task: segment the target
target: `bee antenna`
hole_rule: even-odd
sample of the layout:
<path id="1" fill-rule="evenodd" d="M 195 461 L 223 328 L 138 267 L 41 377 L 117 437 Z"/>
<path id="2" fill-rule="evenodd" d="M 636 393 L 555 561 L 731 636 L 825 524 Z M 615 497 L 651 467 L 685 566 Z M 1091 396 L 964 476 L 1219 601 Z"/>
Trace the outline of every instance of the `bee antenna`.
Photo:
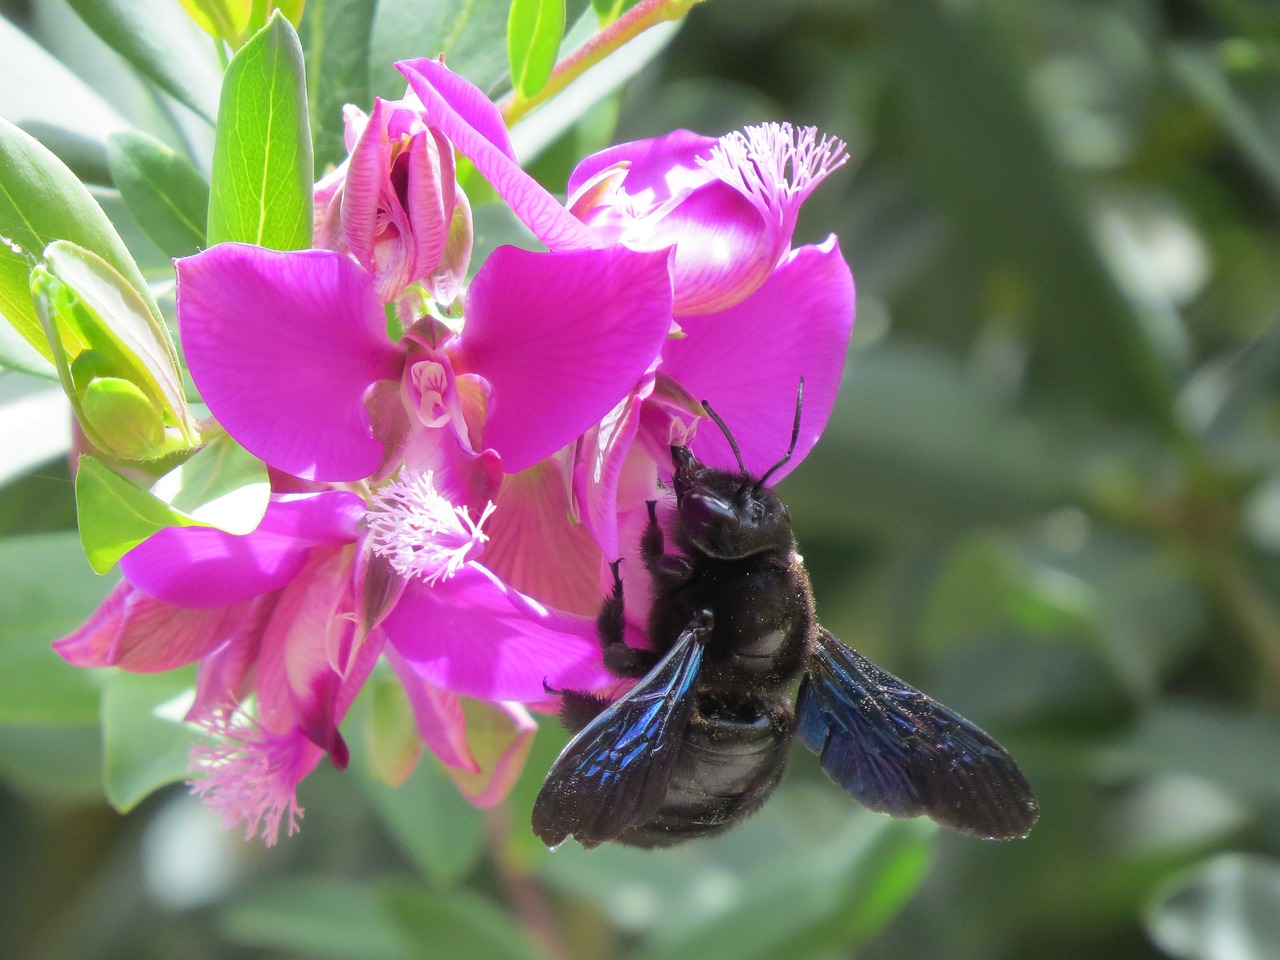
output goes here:
<path id="1" fill-rule="evenodd" d="M 727 440 L 735 457 L 740 470 L 743 474 L 747 472 L 736 440 L 725 423 L 706 400 L 702 400 L 701 404 L 709 416 L 721 431 Z"/>
<path id="2" fill-rule="evenodd" d="M 794 420 L 790 442 L 787 450 L 783 457 L 768 470 L 758 481 L 757 488 L 763 488 L 770 477 L 790 460 L 798 443 L 801 421 L 804 378 L 800 377 L 798 385 Z"/>

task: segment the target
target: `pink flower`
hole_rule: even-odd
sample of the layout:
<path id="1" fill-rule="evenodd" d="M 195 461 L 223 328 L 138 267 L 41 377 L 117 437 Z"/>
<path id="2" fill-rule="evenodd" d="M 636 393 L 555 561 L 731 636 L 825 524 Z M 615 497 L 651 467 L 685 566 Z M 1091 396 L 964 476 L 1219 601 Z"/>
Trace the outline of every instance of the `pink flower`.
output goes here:
<path id="1" fill-rule="evenodd" d="M 200 666 L 196 701 L 186 718 L 217 738 L 192 750 L 192 770 L 202 776 L 196 787 L 229 827 L 244 822 L 248 832 L 274 844 L 282 822 L 292 834 L 301 811 L 296 798 L 297 785 L 327 753 L 336 767 L 345 768 L 349 751 L 337 727 L 376 660 L 383 638 L 357 634 L 353 598 L 356 530 L 365 506 L 355 494 L 337 492 L 275 496 L 256 531 L 240 537 L 207 527 L 165 528 L 122 558 L 123 581 L 80 629 L 53 645 L 72 664 L 85 667 L 115 666 L 139 672 L 169 670 L 198 660 Z M 250 697 L 257 701 L 251 714 L 245 705 Z"/>
<path id="2" fill-rule="evenodd" d="M 847 160 L 844 143 L 831 137 L 819 138 L 814 127 L 795 129 L 789 124 L 765 123 L 715 139 L 680 130 L 659 138 L 617 145 L 587 158 L 575 170 L 569 179 L 569 209 L 600 236 L 639 249 L 660 249 L 675 245 L 674 279 L 676 317 L 703 315 L 728 310 L 761 287 L 789 252 L 800 206 L 822 180 Z"/>
<path id="3" fill-rule="evenodd" d="M 374 276 L 374 288 L 383 303 L 397 299 L 409 284 L 420 283 L 432 298 L 448 305 L 460 292 L 470 257 L 472 237 L 470 207 L 456 180 L 452 148 L 447 139 L 424 121 L 420 104 L 412 93 L 397 101 L 375 100 L 373 111 L 367 118 L 358 108 L 348 105 L 344 115 L 349 158 L 315 186 L 315 246 L 349 253 Z"/>
<path id="4" fill-rule="evenodd" d="M 669 329 L 671 296 L 667 252 L 637 253 L 622 247 L 539 254 L 504 246 L 493 252 L 468 289 L 465 326 L 458 334 L 430 321 L 413 329 L 397 344 L 387 339 L 385 315 L 368 274 L 346 256 L 326 251 L 279 252 L 242 244 L 223 244 L 177 263 L 179 328 L 192 377 L 215 417 L 240 443 L 271 466 L 308 480 L 357 481 L 391 470 L 401 461 L 422 470 L 432 469 L 452 501 L 482 507 L 489 494 L 496 457 L 507 474 L 523 470 L 560 449 L 605 415 L 647 372 Z"/>

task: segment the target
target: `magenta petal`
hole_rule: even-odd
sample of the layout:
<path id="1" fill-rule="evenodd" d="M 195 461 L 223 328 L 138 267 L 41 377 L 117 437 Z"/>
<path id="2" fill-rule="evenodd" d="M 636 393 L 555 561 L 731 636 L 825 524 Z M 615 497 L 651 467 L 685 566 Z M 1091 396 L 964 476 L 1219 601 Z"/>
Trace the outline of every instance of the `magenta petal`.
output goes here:
<path id="1" fill-rule="evenodd" d="M 593 620 L 548 609 L 507 586 L 478 564 L 470 563 L 452 578 L 432 586 L 419 581 L 411 582 L 397 607 L 383 624 L 390 641 L 410 665 L 426 681 L 453 692 L 482 699 L 536 702 L 548 699 L 544 683 L 556 689 L 598 689 L 616 681 L 605 671 Z"/>
<path id="2" fill-rule="evenodd" d="M 716 180 L 690 194 L 662 219 L 636 224 L 647 228 L 642 236 L 633 237 L 651 249 L 677 244 L 673 267 L 675 294 L 674 313 L 678 318 L 721 311 L 741 301 L 760 287 L 789 246 L 790 234 L 769 228 L 756 208 L 736 190 Z"/>
<path id="3" fill-rule="evenodd" d="M 606 558 L 617 559 L 621 554 L 618 532 L 619 489 L 632 445 L 637 433 L 644 398 L 652 392 L 653 383 L 651 379 L 625 399 L 599 423 L 585 432 L 574 472 L 574 493 L 581 511 L 584 525 L 594 538 Z M 652 486 L 647 484 L 643 495 L 653 495 Z"/>
<path id="4" fill-rule="evenodd" d="M 367 269 L 372 269 L 379 200 L 390 159 L 390 148 L 385 135 L 386 120 L 383 115 L 388 105 L 380 98 L 376 98 L 369 118 L 347 161 L 347 170 L 341 203 L 341 225 L 349 251 Z"/>
<path id="5" fill-rule="evenodd" d="M 556 608 L 586 616 L 594 616 L 603 598 L 600 585 L 601 553 L 585 524 L 571 522 L 565 482 L 558 460 L 546 460 L 527 470 L 506 477 L 498 494 L 497 507 L 485 527 L 489 538 L 483 553 L 484 565 L 511 586 Z M 547 557 L 555 557 L 555 563 L 547 563 Z"/>
<path id="6" fill-rule="evenodd" d="M 569 178 L 568 191 L 571 197 L 584 184 L 606 168 L 626 164 L 625 192 L 632 196 L 644 195 L 646 205 L 659 205 L 684 189 L 712 180 L 714 176 L 696 161 L 709 158 L 718 140 L 683 129 L 678 129 L 661 137 L 619 144 L 589 156 L 579 163 Z"/>
<path id="7" fill-rule="evenodd" d="M 492 253 L 468 291 L 468 320 L 457 346 L 461 360 L 454 367 L 482 375 L 492 387 L 483 443 L 499 452 L 507 473 L 522 471 L 568 443 L 606 415 L 630 391 L 651 366 L 666 339 L 671 321 L 671 294 L 667 251 L 641 253 L 616 246 L 596 250 L 537 254 L 504 246 Z"/>
<path id="8" fill-rule="evenodd" d="M 234 605 L 205 610 L 186 609 L 151 598 L 122 582 L 113 589 L 99 609 L 78 630 L 53 644 L 55 651 L 70 663 L 83 667 L 114 666 L 136 672 L 157 672 L 174 669 L 199 660 L 234 634 L 249 612 L 246 605 Z"/>
<path id="9" fill-rule="evenodd" d="M 273 498 L 256 530 L 240 536 L 210 527 L 166 527 L 127 553 L 121 560 L 121 569 L 130 584 L 153 597 L 181 607 L 213 608 L 248 599 L 286 586 L 302 568 L 312 547 L 318 544 L 354 542 L 357 524 L 364 514 L 364 502 L 359 496 L 338 490 L 316 494 Z"/>
<path id="10" fill-rule="evenodd" d="M 463 796 L 474 805 L 481 808 L 493 807 L 506 797 L 518 779 L 529 753 L 538 725 L 521 704 L 470 701 L 466 704 L 467 738 L 478 767 L 475 773 L 454 769 L 447 771 Z"/>
<path id="11" fill-rule="evenodd" d="M 462 154 L 468 157 L 535 235 L 550 248 L 559 250 L 580 249 L 599 245 L 595 234 L 569 213 L 557 199 L 521 169 L 511 146 L 501 114 L 484 93 L 437 61 L 419 59 L 397 63 L 396 67 L 407 79 L 430 117 L 431 124 L 441 130 Z"/>
<path id="12" fill-rule="evenodd" d="M 346 255 L 318 250 L 279 252 L 244 244 L 220 244 L 198 255 L 177 261 L 177 306 L 182 342 L 194 381 L 216 418 L 239 442 L 270 465 L 305 479 L 359 480 L 375 472 L 382 458 L 382 449 L 373 437 L 363 396 L 376 380 L 398 380 L 403 362 L 395 346 L 386 339 L 384 315 L 368 275 Z"/>
<path id="13" fill-rule="evenodd" d="M 387 646 L 386 654 L 408 697 L 420 735 L 427 748 L 445 765 L 475 773 L 480 773 L 480 767 L 472 755 L 467 743 L 466 721 L 461 702 L 456 694 L 429 684 L 410 667 L 392 646 Z"/>
<path id="14" fill-rule="evenodd" d="M 802 427 L 794 457 L 773 478 L 780 479 L 801 461 L 819 438 L 834 404 L 853 323 L 855 300 L 853 278 L 833 236 L 821 245 L 799 248 L 752 297 L 721 313 L 681 320 L 686 337 L 666 344 L 662 371 L 680 382 L 694 396 L 709 401 L 737 438 L 747 469 L 759 475 L 782 457 L 790 440 L 799 378 L 805 379 Z M 733 468 L 734 457 L 720 432 L 704 422 L 691 445 L 698 456 L 711 465 Z"/>

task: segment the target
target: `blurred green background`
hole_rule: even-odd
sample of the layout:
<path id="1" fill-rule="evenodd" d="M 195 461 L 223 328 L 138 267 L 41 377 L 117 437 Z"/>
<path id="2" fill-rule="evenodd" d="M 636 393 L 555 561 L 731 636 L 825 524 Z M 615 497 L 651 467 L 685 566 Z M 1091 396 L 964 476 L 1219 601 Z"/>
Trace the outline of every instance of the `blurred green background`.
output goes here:
<path id="1" fill-rule="evenodd" d="M 107 589 L 78 558 L 70 485 L 56 437 L 23 435 L 11 411 L 42 402 L 39 382 L 0 374 L 4 462 L 0 517 L 0 953 L 7 958 L 626 958 L 630 960 L 872 957 L 887 960 L 1280 957 L 1280 65 L 1280 11 L 1274 3 L 1232 0 L 708 0 L 629 86 L 545 150 L 534 168 L 554 190 L 584 151 L 685 125 L 712 134 L 770 118 L 815 125 L 848 141 L 854 161 L 820 188 L 803 213 L 798 243 L 837 233 L 859 283 L 858 319 L 841 397 L 823 443 L 784 486 L 826 624 L 844 640 L 981 724 L 1011 748 L 1038 791 L 1043 817 L 1028 840 L 991 845 L 857 810 L 800 749 L 767 811 L 727 836 L 668 852 L 542 850 L 526 827 L 533 794 L 564 737 L 545 721 L 522 783 L 504 809 L 473 811 L 429 763 L 399 792 L 372 782 L 364 770 L 321 771 L 302 786 L 303 832 L 269 851 L 225 832 L 177 785 L 153 795 L 123 819 L 103 802 L 99 721 L 134 693 L 164 700 L 164 689 L 98 683 L 56 661 L 45 644 L 80 621 Z M 2 0 L 0 112 L 42 138 L 114 207 L 101 144 L 107 131 L 138 125 L 208 162 L 208 126 L 135 78 L 59 0 Z M 386 70 L 390 56 L 435 54 L 442 4 L 310 2 L 308 16 L 346 14 L 354 67 L 373 78 L 329 97 L 397 96 Z M 454 67 L 502 86 L 480 18 L 449 55 Z M 118 223 L 144 265 L 165 266 L 121 214 Z M 322 131 L 321 159 L 334 159 L 334 127 Z M 65 64 L 57 73 L 20 30 Z"/>

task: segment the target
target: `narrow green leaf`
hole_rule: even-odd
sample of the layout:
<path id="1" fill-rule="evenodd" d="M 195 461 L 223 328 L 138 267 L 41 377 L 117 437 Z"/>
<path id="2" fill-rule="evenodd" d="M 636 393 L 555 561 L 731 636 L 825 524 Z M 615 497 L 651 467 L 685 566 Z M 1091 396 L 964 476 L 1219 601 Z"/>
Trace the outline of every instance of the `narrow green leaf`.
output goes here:
<path id="1" fill-rule="evenodd" d="M 96 254 L 112 266 L 150 307 L 155 306 L 145 281 L 124 244 L 105 214 L 83 185 L 51 152 L 18 128 L 0 118 L 0 239 L 0 313 L 35 351 L 49 361 L 53 356 L 38 317 L 29 290 L 29 272 L 51 241 L 66 239 Z M 153 315 L 160 322 L 158 308 Z"/>
<path id="2" fill-rule="evenodd" d="M 214 119 L 221 74 L 211 48 L 191 22 L 171 0 L 67 0 L 75 11 L 94 32 L 142 74 L 162 89 L 210 121 Z"/>
<path id="3" fill-rule="evenodd" d="M 509 14 L 507 45 L 513 87 L 519 96 L 528 98 L 540 91 L 550 77 L 556 61 L 561 39 L 564 34 L 566 15 L 564 0 L 513 0 Z"/>
<path id="4" fill-rule="evenodd" d="M 151 494 L 139 488 L 90 456 L 80 456 L 75 485 L 81 543 L 86 557 L 96 573 L 105 573 L 129 550 L 160 529 L 170 526 L 190 525 L 192 521 Z"/>
<path id="5" fill-rule="evenodd" d="M 215 140 L 208 224 L 208 242 L 240 241 L 282 250 L 300 249 L 311 245 L 313 168 L 302 50 L 296 32 L 285 17 L 277 15 L 233 57 L 224 80 Z"/>
<path id="6" fill-rule="evenodd" d="M 103 754 L 102 778 L 106 798 L 117 811 L 126 813 L 161 786 L 184 779 L 188 769 L 188 750 L 198 735 L 182 721 L 194 697 L 195 667 L 191 666 L 179 670 L 142 674 L 120 670 L 111 672 L 103 684 L 102 705 Z"/>
<path id="7" fill-rule="evenodd" d="M 634 4 L 624 0 L 591 0 L 591 5 L 598 18 L 600 26 L 606 26 L 616 20 L 624 10 Z"/>
<path id="8" fill-rule="evenodd" d="M 345 104 L 354 104 L 368 111 L 372 101 L 369 79 L 369 49 L 377 0 L 313 0 L 309 14 L 302 22 L 300 34 L 306 54 L 308 96 L 317 170 L 324 170 L 327 165 L 339 163 L 345 155 L 343 109 Z"/>
<path id="9" fill-rule="evenodd" d="M 204 178 L 190 162 L 163 143 L 145 134 L 135 131 L 112 135 L 108 142 L 108 160 L 113 180 L 131 214 L 142 230 L 168 257 L 182 257 L 196 253 L 207 245 L 205 229 L 209 203 L 209 187 Z"/>
<path id="10" fill-rule="evenodd" d="M 105 597 L 112 584 L 95 575 L 83 561 L 80 546 L 74 532 L 0 539 L 0 578 L 6 586 L 0 593 L 0 724 L 31 726 L 96 723 L 98 712 L 98 688 L 95 675 L 66 663 L 50 648 L 50 642 L 73 631 Z"/>

